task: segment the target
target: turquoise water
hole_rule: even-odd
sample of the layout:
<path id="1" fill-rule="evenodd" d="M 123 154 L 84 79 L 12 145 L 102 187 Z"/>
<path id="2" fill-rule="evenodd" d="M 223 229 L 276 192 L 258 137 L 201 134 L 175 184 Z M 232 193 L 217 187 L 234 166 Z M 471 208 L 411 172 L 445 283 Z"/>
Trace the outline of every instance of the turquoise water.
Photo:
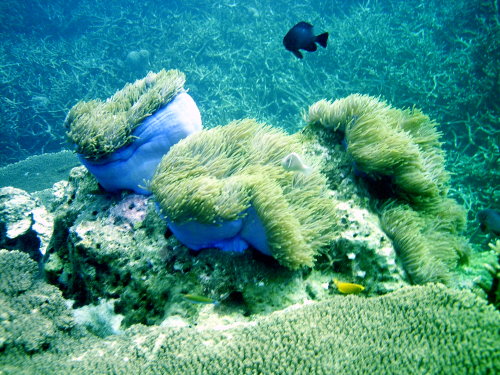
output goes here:
<path id="1" fill-rule="evenodd" d="M 1 61 L 0 166 L 24 159 L 29 156 L 68 148 L 62 123 L 68 110 L 79 100 L 105 99 L 126 84 L 144 76 L 147 71 L 176 68 L 187 74 L 187 86 L 200 107 L 205 127 L 223 125 L 234 119 L 249 117 L 295 132 L 304 125 L 300 115 L 309 105 L 322 98 L 335 99 L 357 92 L 380 97 L 397 107 L 418 107 L 441 124 L 457 197 L 473 212 L 486 206 L 498 207 L 500 199 L 493 187 L 500 185 L 498 170 L 499 118 L 499 17 L 497 1 L 305 1 L 291 4 L 288 0 L 248 1 L 227 0 L 204 2 L 194 0 L 162 1 L 3 1 L 0 5 Z M 299 20 L 314 24 L 316 33 L 330 32 L 328 47 L 306 55 L 302 61 L 283 48 L 282 37 Z M 147 51 L 148 58 L 134 63 L 129 54 L 141 50 Z"/>
<path id="2" fill-rule="evenodd" d="M 492 247 L 498 237 L 479 231 L 476 215 L 480 209 L 500 209 L 500 113 L 500 26 L 497 0 L 422 1 L 330 0 L 319 1 L 240 0 L 144 0 L 2 0 L 0 8 L 0 187 L 14 185 L 34 194 L 6 192 L 0 202 L 0 248 L 0 279 L 0 373 L 207 373 L 290 373 L 290 369 L 306 369 L 292 373 L 361 373 L 368 367 L 392 373 L 406 369 L 472 373 L 477 369 L 498 370 L 498 267 Z M 303 115 L 310 105 L 322 99 L 334 100 L 356 93 L 378 97 L 397 108 L 417 107 L 439 123 L 451 179 L 449 196 L 465 207 L 469 216 L 464 236 L 471 241 L 472 262 L 460 264 L 459 290 L 433 284 L 413 286 L 375 298 L 387 270 L 379 268 L 366 248 L 360 256 L 349 250 L 362 228 L 347 240 L 341 239 L 322 258 L 324 268 L 291 271 L 252 251 L 235 256 L 213 250 L 195 253 L 180 245 L 153 209 L 146 218 L 146 197 L 105 193 L 83 170 L 74 170 L 70 183 L 41 193 L 66 176 L 79 161 L 69 151 L 63 124 L 67 113 L 79 100 L 106 99 L 127 84 L 162 69 L 178 69 L 187 75 L 186 88 L 199 106 L 204 127 L 210 128 L 248 117 L 294 134 L 305 126 Z M 281 42 L 290 28 L 302 20 L 314 25 L 315 34 L 329 32 L 328 47 L 305 53 L 300 61 Z M 40 240 L 34 228 L 14 239 L 4 236 L 9 220 L 43 227 L 44 212 L 27 209 L 16 219 L 5 214 L 14 195 L 24 203 L 45 205 L 53 216 L 54 231 Z M 350 281 L 362 282 L 368 291 L 359 297 L 339 295 L 327 275 L 348 276 L 353 259 L 368 264 L 371 280 L 360 273 Z M 222 306 L 187 307 L 175 299 L 182 295 L 200 293 L 199 297 L 224 297 Z M 352 162 L 342 159 L 344 169 L 331 174 L 346 177 L 335 182 L 338 192 L 356 180 L 347 174 Z M 304 310 L 265 315 L 307 298 L 317 302 Z M 42 239 L 50 255 L 37 265 L 26 254 L 39 261 Z M 356 199 L 372 209 L 362 189 Z M 222 331 L 209 329 L 227 324 Z M 284 363 L 273 366 L 277 357 Z"/>
<path id="3" fill-rule="evenodd" d="M 0 166 L 20 160 L 30 155 L 67 148 L 62 125 L 66 113 L 77 101 L 108 97 L 126 83 L 144 76 L 147 71 L 176 68 L 187 74 L 187 86 L 200 107 L 206 127 L 224 124 L 233 119 L 253 117 L 293 132 L 302 127 L 300 111 L 321 98 L 333 99 L 357 92 L 381 97 L 400 107 L 416 105 L 441 123 L 451 149 L 467 147 L 468 154 L 474 154 L 478 146 L 489 147 L 488 136 L 493 132 L 498 142 L 498 9 L 493 1 L 304 1 L 291 5 L 290 1 L 247 1 L 227 0 L 204 2 L 194 0 L 162 1 L 5 1 L 0 5 L 1 59 L 2 63 Z M 302 20 L 312 23 L 317 34 L 328 30 L 330 36 L 327 48 L 306 54 L 300 61 L 282 47 L 282 38 L 290 27 Z M 149 57 L 144 63 L 135 64 L 126 58 L 131 51 L 147 50 Z M 474 128 L 471 140 L 466 131 L 466 127 Z"/>

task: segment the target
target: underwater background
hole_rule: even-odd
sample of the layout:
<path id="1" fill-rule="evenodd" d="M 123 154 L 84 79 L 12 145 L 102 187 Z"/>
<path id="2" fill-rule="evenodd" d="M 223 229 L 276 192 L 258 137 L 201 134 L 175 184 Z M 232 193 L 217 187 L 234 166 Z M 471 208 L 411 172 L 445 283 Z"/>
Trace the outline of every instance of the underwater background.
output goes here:
<path id="1" fill-rule="evenodd" d="M 230 120 L 250 117 L 294 133 L 303 126 L 300 112 L 321 98 L 333 99 L 356 93 L 378 96 L 397 107 L 417 107 L 439 122 L 447 155 L 447 168 L 452 174 L 452 195 L 469 210 L 471 220 L 480 208 L 499 208 L 500 195 L 495 187 L 500 186 L 499 167 L 499 18 L 498 2 L 493 0 L 475 1 L 460 0 L 451 2 L 411 0 L 407 1 L 303 1 L 293 4 L 283 0 L 244 1 L 228 0 L 203 2 L 194 0 L 149 1 L 113 0 L 104 2 L 79 0 L 27 1 L 5 1 L 0 4 L 1 62 L 0 167 L 33 155 L 67 149 L 63 121 L 69 109 L 79 100 L 105 99 L 126 83 L 143 77 L 147 71 L 176 68 L 186 73 L 189 92 L 199 105 L 205 128 L 225 124 Z M 302 20 L 312 23 L 317 34 L 329 31 L 328 48 L 309 53 L 301 61 L 283 48 L 282 37 L 293 25 Z"/>
<path id="2" fill-rule="evenodd" d="M 386 374 L 419 372 L 494 373 L 500 369 L 499 314 L 500 244 L 498 233 L 500 201 L 500 14 L 498 0 L 392 0 L 242 1 L 154 0 L 2 0 L 0 12 L 0 374 L 63 373 L 243 373 Z M 163 70 L 177 69 L 186 75 L 185 87 L 200 109 L 204 128 L 227 135 L 199 138 L 204 147 L 211 138 L 216 150 L 228 151 L 224 142 L 243 150 L 238 133 L 243 127 L 257 155 L 272 132 L 284 139 L 304 129 L 303 137 L 317 137 L 311 153 L 325 160 L 305 167 L 323 184 L 329 178 L 322 209 L 311 208 L 298 197 L 294 203 L 313 217 L 306 244 L 321 242 L 313 237 L 323 231 L 328 244 L 313 254 L 317 263 L 287 264 L 255 251 L 232 253 L 210 248 L 197 253 L 187 248 L 166 223 L 153 197 L 105 191 L 78 161 L 64 125 L 68 111 L 80 101 L 105 100 L 128 84 Z M 339 137 L 315 128 L 313 102 L 346 98 L 395 107 L 394 113 L 420 116 L 417 108 L 437 122 L 441 140 L 433 143 L 434 123 L 424 118 L 420 137 L 411 138 L 417 146 L 432 145 L 408 174 L 426 175 L 425 162 L 440 164 L 436 168 L 444 181 L 429 202 L 443 205 L 434 211 L 419 208 L 420 195 L 405 191 L 391 204 L 393 191 L 378 192 L 393 184 L 392 175 L 385 181 L 365 178 Z M 283 46 L 283 36 L 301 20 L 313 24 L 315 36 L 328 31 L 328 45 L 299 59 Z M 410 268 L 432 270 L 441 256 L 447 261 L 443 278 L 425 274 L 419 282 Z M 491 214 L 490 231 L 480 231 L 478 212 Z M 286 168 L 280 156 L 276 164 L 280 175 Z M 353 113 L 343 130 L 361 118 Z M 304 250 L 299 241 L 290 248 L 298 253 Z M 177 159 L 179 172 L 190 163 Z M 188 155 L 189 147 L 168 155 Z M 286 191 L 295 199 L 298 184 Z M 419 235 L 407 242 L 404 236 L 413 231 Z M 265 193 L 275 207 L 277 196 Z M 325 204 L 335 200 L 335 213 Z M 188 180 L 182 193 L 195 186 Z M 453 249 L 453 260 L 446 259 L 448 249 Z M 440 158 L 442 145 L 445 155 L 445 167 Z M 174 176 L 172 186 L 181 186 Z"/>

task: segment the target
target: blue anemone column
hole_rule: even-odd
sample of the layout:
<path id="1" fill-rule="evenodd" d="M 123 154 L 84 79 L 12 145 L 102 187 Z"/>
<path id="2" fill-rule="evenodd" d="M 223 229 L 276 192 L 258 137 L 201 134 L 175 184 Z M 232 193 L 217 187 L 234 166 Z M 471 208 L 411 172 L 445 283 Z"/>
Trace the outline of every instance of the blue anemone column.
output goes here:
<path id="1" fill-rule="evenodd" d="M 194 100 L 185 92 L 181 92 L 173 100 L 143 121 L 131 134 L 135 138 L 133 142 L 98 160 L 87 159 L 84 155 L 78 154 L 81 161 L 94 176 L 104 189 L 111 192 L 115 192 L 126 189 L 141 194 L 150 194 L 147 186 L 154 173 L 159 162 L 172 146 L 185 137 L 202 129 L 202 125 L 200 113 Z"/>

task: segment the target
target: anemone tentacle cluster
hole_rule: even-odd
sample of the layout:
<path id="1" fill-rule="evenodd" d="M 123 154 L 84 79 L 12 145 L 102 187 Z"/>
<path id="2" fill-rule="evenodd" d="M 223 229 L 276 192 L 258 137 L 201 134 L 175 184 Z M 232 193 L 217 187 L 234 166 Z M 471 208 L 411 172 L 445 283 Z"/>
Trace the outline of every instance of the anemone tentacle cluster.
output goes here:
<path id="1" fill-rule="evenodd" d="M 282 165 L 282 159 L 292 152 L 303 153 L 304 147 L 298 136 L 288 135 L 281 131 L 258 123 L 252 120 L 241 120 L 192 135 L 175 145 L 162 160 L 152 181 L 151 188 L 174 234 L 187 246 L 196 250 L 209 247 L 216 247 L 223 250 L 242 251 L 250 245 L 264 253 L 272 255 L 283 265 L 293 269 L 303 266 L 312 266 L 318 248 L 327 244 L 334 237 L 336 217 L 334 204 L 328 196 L 325 177 L 317 170 L 307 173 L 286 170 Z"/>
<path id="2" fill-rule="evenodd" d="M 185 81 L 185 75 L 178 70 L 162 71 L 158 73 L 149 72 L 146 77 L 126 86 L 105 101 L 95 100 L 77 103 L 69 112 L 65 121 L 68 139 L 73 143 L 81 161 L 106 190 L 113 191 L 128 189 L 143 194 L 150 193 L 144 187 L 152 176 L 162 156 L 179 140 L 194 132 L 201 130 L 201 116 L 194 101 L 183 88 Z"/>
<path id="3" fill-rule="evenodd" d="M 440 135 L 435 122 L 416 108 L 402 110 L 395 108 L 376 98 L 365 95 L 354 94 L 347 97 L 333 101 L 322 100 L 310 106 L 307 118 L 309 126 L 318 137 L 322 138 L 322 131 L 340 132 L 345 138 L 346 150 L 353 160 L 354 169 L 377 186 L 378 190 L 385 189 L 388 196 L 381 205 L 380 214 L 382 227 L 392 239 L 407 270 L 414 282 L 421 283 L 432 281 L 444 282 L 449 280 L 449 271 L 455 267 L 460 259 L 464 258 L 469 246 L 466 239 L 459 234 L 465 229 L 466 216 L 464 210 L 455 200 L 448 198 L 449 177 L 444 165 L 444 152 L 441 146 Z M 383 179 L 390 182 L 385 186 Z M 388 194 L 392 190 L 394 194 Z"/>

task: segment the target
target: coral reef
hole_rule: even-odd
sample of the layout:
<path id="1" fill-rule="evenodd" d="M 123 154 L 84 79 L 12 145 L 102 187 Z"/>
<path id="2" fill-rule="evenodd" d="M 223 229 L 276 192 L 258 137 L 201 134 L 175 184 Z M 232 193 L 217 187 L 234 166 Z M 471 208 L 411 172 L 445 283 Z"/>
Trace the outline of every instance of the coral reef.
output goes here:
<path id="1" fill-rule="evenodd" d="M 380 96 L 401 109 L 417 105 L 440 124 L 444 136 L 440 140 L 434 122 L 415 109 L 404 110 L 408 127 L 404 132 L 378 134 L 367 132 L 371 121 L 361 112 L 341 127 L 345 130 L 362 117 L 365 125 L 351 128 L 348 153 L 342 147 L 343 132 L 322 132 L 319 143 L 304 151 L 305 162 L 328 176 L 328 195 L 336 209 L 335 237 L 314 254 L 314 267 L 291 270 L 258 252 L 224 253 L 215 249 L 191 252 L 173 236 L 150 198 L 127 193 L 107 194 L 83 167 L 72 170 L 69 180 L 57 183 L 52 190 L 41 191 L 62 178 L 75 163 L 68 158 L 26 169 L 20 164 L 11 167 L 29 193 L 11 190 L 0 196 L 0 262 L 0 372 L 8 374 L 37 373 L 146 373 L 185 372 L 354 374 L 361 373 L 499 373 L 498 315 L 484 300 L 498 306 L 498 243 L 478 230 L 477 211 L 500 207 L 499 128 L 499 1 L 428 1 L 424 8 L 419 0 L 399 2 L 291 2 L 284 0 L 250 2 L 218 1 L 210 5 L 191 0 L 174 1 L 167 7 L 153 0 L 108 2 L 74 1 L 28 2 L 6 0 L 0 3 L 1 64 L 0 71 L 0 166 L 36 153 L 61 150 L 65 131 L 60 125 L 71 106 L 82 98 L 105 98 L 146 71 L 176 66 L 190 77 L 189 94 L 196 99 L 207 124 L 224 124 L 237 118 L 252 117 L 294 133 L 300 126 L 296 114 L 311 101 L 326 97 L 342 98 L 355 91 Z M 299 65 L 277 42 L 293 21 L 307 17 L 335 36 L 322 56 L 314 55 Z M 365 289 L 359 296 L 337 296 L 332 279 L 364 285 Z M 81 314 L 77 321 L 91 332 L 80 330 L 71 317 L 71 301 L 63 299 L 57 289 L 40 280 L 43 276 L 72 300 Z M 181 299 L 188 292 L 219 301 L 217 306 L 200 306 Z M 375 298 L 411 282 L 422 283 L 442 280 L 462 292 L 434 284 L 407 288 Z M 401 147 L 373 153 L 373 142 L 396 141 Z M 144 194 L 149 177 L 142 177 L 132 187 Z M 0 172 L 0 186 L 12 185 L 10 175 Z M 374 102 L 373 110 L 392 112 Z M 405 163 L 390 163 L 394 154 Z"/>
<path id="2" fill-rule="evenodd" d="M 54 184 L 52 191 L 32 194 L 16 191 L 28 201 L 40 201 L 54 218 L 53 232 L 40 265 L 48 281 L 62 290 L 64 297 L 74 300 L 75 309 L 68 308 L 73 302 L 63 300 L 59 291 L 36 276 L 38 266 L 27 255 L 16 251 L 0 251 L 0 269 L 5 310 L 1 316 L 3 350 L 0 365 L 6 374 L 22 372 L 27 368 L 41 372 L 134 372 L 138 367 L 147 372 L 194 372 L 208 368 L 218 371 L 221 365 L 228 373 L 296 371 L 321 374 L 335 369 L 340 373 L 380 372 L 415 366 L 438 372 L 444 368 L 497 370 L 495 359 L 498 312 L 468 291 L 456 291 L 437 284 L 400 289 L 381 297 L 376 297 L 409 283 L 393 246 L 370 207 L 373 199 L 352 172 L 352 161 L 339 142 L 328 148 L 301 135 L 291 136 L 248 120 L 200 133 L 182 141 L 171 150 L 174 157 L 166 164 L 182 171 L 188 146 L 207 155 L 205 162 L 222 150 L 233 157 L 243 152 L 243 160 L 268 156 L 267 176 L 298 175 L 302 178 L 314 178 L 320 169 L 328 176 L 329 191 L 323 176 L 320 191 L 334 209 L 335 231 L 328 244 L 317 250 L 314 267 L 291 270 L 259 252 L 226 253 L 213 248 L 194 253 L 180 244 L 168 229 L 151 197 L 129 193 L 111 194 L 100 188 L 95 178 L 83 167 L 73 168 L 69 180 Z M 284 169 L 282 160 L 290 151 L 300 153 L 312 170 L 307 173 Z M 488 282 L 483 267 L 468 270 L 460 285 L 475 292 L 479 282 Z M 333 280 L 358 283 L 365 289 L 357 296 L 340 296 Z M 201 164 L 199 154 L 197 163 L 186 164 L 196 172 L 214 168 L 214 174 L 238 170 L 231 165 L 225 169 L 222 162 Z M 227 147 L 211 148 L 206 133 L 216 133 L 226 128 Z M 195 305 L 184 298 L 184 294 L 195 294 L 219 301 L 216 305 Z M 296 179 L 284 192 L 300 186 L 300 180 Z M 336 138 L 337 134 L 328 133 L 319 142 Z M 17 217 L 4 218 L 6 227 Z M 460 347 L 455 346 L 457 336 L 463 342 Z M 266 360 L 271 352 L 275 361 Z M 238 137 L 241 131 L 248 137 Z"/>
<path id="3" fill-rule="evenodd" d="M 16 250 L 10 251 L 2 249 L 0 254 L 0 268 L 2 271 L 2 277 L 0 281 L 1 291 L 5 296 L 15 296 L 25 292 L 31 288 L 35 281 L 38 271 L 38 267 L 36 262 L 30 259 L 28 254 L 20 252 Z"/>
<path id="4" fill-rule="evenodd" d="M 30 193 L 46 189 L 50 189 L 54 183 L 62 180 L 66 180 L 71 169 L 80 165 L 80 163 L 76 155 L 70 151 L 62 151 L 55 153 L 49 153 L 33 156 L 19 162 L 8 165 L 0 168 L 0 187 L 5 187 L 9 186 L 21 189 Z M 47 166 L 52 166 L 52 168 L 47 168 Z"/>
<path id="5" fill-rule="evenodd" d="M 32 353 L 45 350 L 74 326 L 71 311 L 62 296 L 60 290 L 53 286 L 47 284 L 38 276 L 39 272 L 37 263 L 31 259 L 28 254 L 16 250 L 10 251 L 1 248 L 0 253 L 0 351 L 19 349 L 23 352 Z"/>
<path id="6" fill-rule="evenodd" d="M 407 274 L 404 269 L 390 239 L 382 229 L 377 215 L 356 200 L 336 200 L 339 219 L 338 230 L 339 234 L 330 248 L 322 250 L 316 262 L 316 268 L 327 274 L 334 270 L 340 274 L 342 278 L 362 283 L 368 286 L 372 293 L 383 293 L 397 289 L 409 282 Z"/>
<path id="7" fill-rule="evenodd" d="M 434 281 L 449 282 L 450 271 L 456 267 L 460 259 L 464 259 L 469 249 L 467 241 L 461 234 L 465 228 L 466 211 L 448 196 L 448 176 L 444 164 L 444 155 L 435 123 L 417 109 L 399 110 L 378 99 L 364 95 L 354 94 L 331 102 L 323 100 L 310 106 L 307 119 L 309 126 L 306 132 L 310 132 L 328 147 L 332 141 L 324 132 L 338 132 L 344 139 L 347 154 L 352 158 L 355 170 L 367 184 L 375 199 L 384 202 L 379 209 L 383 228 L 395 244 L 414 283 Z"/>
<path id="8" fill-rule="evenodd" d="M 337 1 L 311 4 L 306 18 L 315 20 L 337 38 L 327 48 L 328 55 L 302 65 L 292 63 L 285 51 L 278 47 L 254 48 L 283 34 L 292 22 L 305 17 L 303 5 L 281 0 L 235 6 L 223 1 L 216 6 L 202 6 L 194 0 L 183 1 L 182 6 L 166 7 L 148 0 L 140 4 L 127 0 L 119 4 L 94 4 L 89 1 L 67 3 L 59 0 L 50 5 L 35 3 L 37 17 L 33 17 L 33 8 L 10 0 L 6 0 L 1 13 L 5 45 L 0 51 L 5 62 L 2 72 L 6 84 L 2 89 L 4 111 L 1 123 L 7 124 L 18 118 L 20 122 L 34 126 L 7 130 L 1 149 L 8 147 L 1 160 L 18 160 L 45 146 L 46 151 L 60 150 L 64 133 L 53 125 L 62 122 L 71 104 L 84 97 L 98 97 L 110 95 L 130 78 L 119 62 L 132 50 L 148 49 L 153 57 L 150 69 L 157 71 L 163 67 L 180 67 L 195 83 L 191 92 L 200 105 L 208 123 L 224 123 L 243 116 L 253 116 L 270 123 L 283 123 L 286 128 L 297 128 L 295 114 L 312 99 L 333 95 L 340 98 L 351 92 L 363 92 L 382 95 L 399 107 L 418 103 L 436 118 L 444 104 L 446 109 L 438 120 L 449 123 L 449 133 L 455 135 L 461 147 L 468 145 L 468 157 L 487 145 L 483 137 L 486 128 L 495 129 L 495 109 L 496 77 L 498 73 L 498 8 L 495 2 L 471 3 L 465 0 L 448 3 L 433 0 L 430 6 L 414 15 L 418 1 L 361 5 Z M 33 96 L 49 96 L 51 104 L 45 111 L 25 111 Z M 478 133 L 474 145 L 467 142 L 468 135 L 462 131 L 465 126 Z M 359 30 L 359 39 L 352 38 L 352 30 Z M 38 141 L 27 143 L 22 140 L 27 136 Z M 362 53 L 365 46 L 371 53 Z M 276 90 L 269 90 L 270 82 Z M 397 16 L 387 19 L 389 13 Z"/>
<path id="9" fill-rule="evenodd" d="M 329 208 L 335 223 L 325 223 L 334 227 L 328 246 L 316 247 L 314 257 L 315 263 L 312 269 L 288 270 L 269 257 L 250 251 L 239 253 L 224 253 L 211 248 L 198 253 L 191 252 L 176 240 L 160 216 L 152 198 L 134 194 L 110 194 L 102 190 L 95 179 L 82 167 L 72 169 L 69 180 L 56 183 L 51 192 L 36 193 L 54 219 L 54 229 L 42 264 L 48 281 L 61 289 L 65 297 L 73 299 L 76 307 L 99 304 L 100 300 L 114 300 L 114 313 L 123 315 L 123 328 L 138 323 L 149 325 L 159 324 L 168 317 L 179 316 L 196 325 L 201 309 L 183 299 L 182 295 L 188 293 L 209 297 L 220 302 L 216 310 L 224 314 L 261 315 L 310 299 L 320 301 L 338 293 L 332 280 L 357 283 L 366 287 L 362 294 L 368 296 L 386 293 L 408 284 L 409 279 L 389 238 L 383 231 L 378 216 L 370 209 L 371 198 L 353 174 L 351 160 L 339 144 L 327 148 L 299 135 L 291 136 L 248 120 L 203 132 L 180 143 L 170 151 L 167 165 L 182 173 L 186 165 L 201 169 L 214 168 L 213 175 L 224 174 L 224 163 L 213 163 L 200 167 L 184 161 L 189 156 L 186 147 L 195 153 L 201 149 L 208 160 L 217 160 L 213 156 L 221 153 L 222 147 L 210 148 L 210 133 L 219 140 L 221 129 L 227 129 L 223 138 L 228 142 L 224 151 L 234 159 L 241 153 L 242 165 L 267 155 L 267 177 L 282 176 L 278 180 L 286 194 L 306 185 L 299 184 L 309 179 L 321 182 L 314 190 Z M 307 173 L 286 170 L 282 165 L 283 156 L 291 152 L 301 153 L 312 170 Z M 470 271 L 460 284 L 473 290 L 479 282 L 488 286 L 492 279 L 478 268 Z M 195 214 L 203 213 L 203 200 L 187 201 L 194 205 Z M 320 169 L 327 174 L 330 191 L 326 187 L 324 178 L 316 174 Z M 248 207 L 243 205 L 233 212 L 236 216 Z M 183 208 L 184 215 L 191 216 L 189 205 Z M 307 206 L 307 199 L 294 201 Z M 229 162 L 229 172 L 238 171 Z M 219 201 L 225 204 L 234 203 L 228 199 Z M 176 178 L 174 173 L 165 178 Z M 218 214 L 229 212 L 219 209 Z M 209 216 L 214 211 L 207 209 Z"/>
<path id="10" fill-rule="evenodd" d="M 14 352 L 8 352 L 0 357 L 0 363 L 5 374 L 13 374 L 28 368 L 43 373 L 67 373 L 77 371 L 82 374 L 111 372 L 116 374 L 140 372 L 146 374 L 166 373 L 235 374 L 258 373 L 289 374 L 331 374 L 386 374 L 419 372 L 432 373 L 495 373 L 500 371 L 499 352 L 500 348 L 497 333 L 500 313 L 470 292 L 452 290 L 438 284 L 430 284 L 424 287 L 408 287 L 382 297 L 366 298 L 355 296 L 337 296 L 328 301 L 299 305 L 253 321 L 229 321 L 213 317 L 195 327 L 187 326 L 180 321 L 161 327 L 134 326 L 121 335 L 111 336 L 102 341 L 90 338 L 76 340 L 68 337 L 52 350 L 26 357 Z M 208 312 L 214 306 L 206 306 Z"/>
<path id="11" fill-rule="evenodd" d="M 195 323 L 197 319 L 198 307 L 185 302 L 181 297 L 183 293 L 194 293 L 214 298 L 221 302 L 220 308 L 227 312 L 236 311 L 246 314 L 263 314 L 309 299 L 322 300 L 336 293 L 332 281 L 335 277 L 348 281 L 362 282 L 367 288 L 366 295 L 383 293 L 396 289 L 407 283 L 406 275 L 398 263 L 392 244 L 380 227 L 377 216 L 368 211 L 367 201 L 359 198 L 360 191 L 349 178 L 339 176 L 342 185 L 336 193 L 327 193 L 333 204 L 338 207 L 335 236 L 331 247 L 322 248 L 317 255 L 316 266 L 311 270 L 290 271 L 278 265 L 273 259 L 251 251 L 231 254 L 209 249 L 199 253 L 191 252 L 179 243 L 166 228 L 166 223 L 159 215 L 151 198 L 133 194 L 112 195 L 100 190 L 96 180 L 82 167 L 72 169 L 69 180 L 55 184 L 50 197 L 44 192 L 44 202 L 54 217 L 54 231 L 44 265 L 48 280 L 63 290 L 66 297 L 75 300 L 77 307 L 92 304 L 98 304 L 100 299 L 113 299 L 116 312 L 124 316 L 123 323 L 125 327 L 135 323 L 158 324 L 168 316 L 177 314 Z M 280 154 L 275 160 L 280 169 Z M 337 156 L 342 157 L 345 153 L 339 152 Z M 308 159 L 315 160 L 311 154 Z"/>

